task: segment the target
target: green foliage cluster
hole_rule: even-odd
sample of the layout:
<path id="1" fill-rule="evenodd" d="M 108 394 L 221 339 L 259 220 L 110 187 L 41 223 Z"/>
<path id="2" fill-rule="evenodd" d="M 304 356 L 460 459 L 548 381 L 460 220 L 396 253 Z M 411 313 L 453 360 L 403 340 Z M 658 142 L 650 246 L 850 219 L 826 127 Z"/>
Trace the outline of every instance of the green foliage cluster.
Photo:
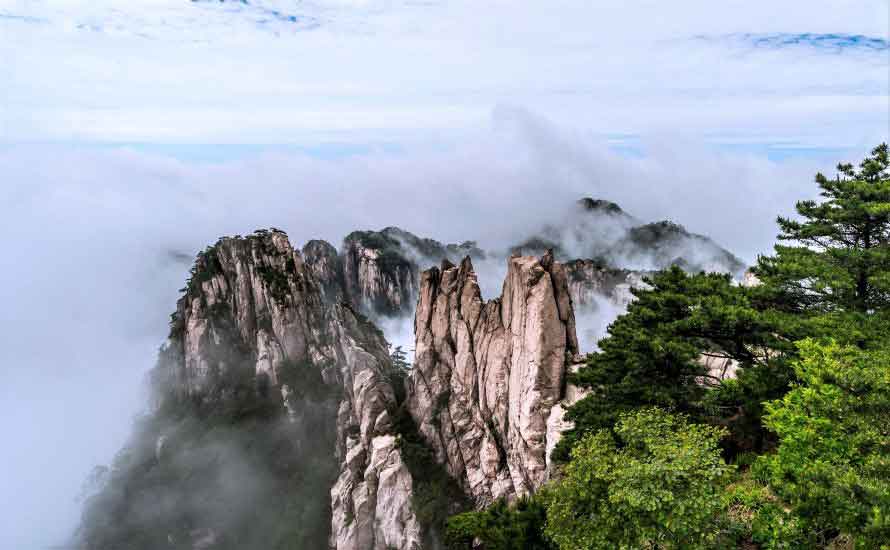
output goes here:
<path id="1" fill-rule="evenodd" d="M 890 187 L 890 156 L 884 143 L 859 165 L 841 164 L 834 179 L 816 175 L 823 200 L 797 202 L 798 219 L 778 218 L 781 243 L 773 256 L 760 257 L 753 271 L 762 284 L 746 288 L 719 274 L 688 274 L 675 267 L 649 277 L 648 288 L 634 291 L 637 300 L 609 328 L 607 336 L 572 380 L 590 393 L 567 412 L 574 425 L 552 456 L 563 463 L 563 476 L 531 499 L 543 506 L 544 517 L 524 514 L 500 504 L 490 510 L 454 517 L 449 525 L 456 541 L 483 540 L 483 548 L 503 548 L 497 538 L 485 539 L 486 531 L 523 533 L 540 529 L 559 549 L 634 548 L 890 549 Z M 704 362 L 708 360 L 730 361 L 736 376 L 721 380 Z"/>
<path id="2" fill-rule="evenodd" d="M 566 468 L 564 480 L 554 486 L 548 498 L 546 532 L 561 549 L 659 548 L 670 549 L 712 548 L 717 541 L 717 518 L 721 507 L 718 496 L 729 470 L 720 455 L 718 442 L 723 432 L 720 428 L 690 423 L 682 416 L 670 415 L 656 408 L 644 408 L 621 415 L 613 431 L 603 430 L 582 439 L 572 450 L 572 460 Z"/>
<path id="3" fill-rule="evenodd" d="M 890 154 L 886 143 L 874 148 L 871 156 L 865 159 L 856 171 L 851 164 L 838 164 L 838 174 L 834 180 L 817 173 L 816 181 L 821 190 L 822 201 L 809 200 L 797 202 L 796 209 L 801 220 L 778 217 L 779 239 L 796 244 L 776 246 L 776 256 L 760 258 L 754 273 L 776 294 L 777 300 L 789 311 L 808 314 L 841 311 L 869 312 L 890 307 L 890 171 Z"/>
<path id="4" fill-rule="evenodd" d="M 406 383 L 411 366 L 408 360 L 407 354 L 402 348 L 402 346 L 397 346 L 390 352 L 390 362 L 385 373 L 394 391 L 396 402 L 399 406 L 405 401 L 407 393 Z"/>
<path id="5" fill-rule="evenodd" d="M 477 540 L 487 550 L 556 550 L 557 546 L 544 534 L 544 524 L 546 520 L 546 493 L 539 493 L 531 497 L 522 497 L 510 506 L 502 499 L 482 511 L 470 511 L 455 515 L 447 520 L 445 543 L 450 550 L 471 550 Z"/>
<path id="6" fill-rule="evenodd" d="M 819 547 L 843 533 L 851 534 L 858 548 L 878 548 L 881 543 L 890 543 L 890 346 L 877 350 L 864 350 L 856 346 L 842 346 L 832 341 L 822 343 L 809 339 L 800 343 L 801 357 L 794 367 L 800 383 L 781 399 L 767 404 L 766 425 L 779 436 L 781 443 L 775 452 L 759 457 L 754 470 L 791 509 L 808 543 Z"/>
<path id="7" fill-rule="evenodd" d="M 567 416 L 576 426 L 561 441 L 554 454 L 555 459 L 567 461 L 570 447 L 584 434 L 611 427 L 621 414 L 641 406 L 657 406 L 686 413 L 702 421 L 715 413 L 715 407 L 738 415 L 733 424 L 741 427 L 746 417 L 754 416 L 755 426 L 760 412 L 758 404 L 762 399 L 779 395 L 787 387 L 788 377 L 779 359 L 790 345 L 781 336 L 782 329 L 771 316 L 763 314 L 755 308 L 754 290 L 734 285 L 727 274 L 689 274 L 674 266 L 647 279 L 648 288 L 631 290 L 637 299 L 628 306 L 628 311 L 609 327 L 609 336 L 600 342 L 600 351 L 590 356 L 587 366 L 570 378 L 573 383 L 589 389 L 590 395 L 570 409 Z M 724 387 L 719 400 L 709 393 L 709 388 L 722 384 L 700 359 L 704 355 L 718 361 L 734 361 L 744 369 L 741 391 L 756 389 L 753 400 L 747 395 L 733 395 L 730 400 Z M 746 447 L 756 445 L 762 435 L 755 429 L 738 435 L 737 444 Z"/>

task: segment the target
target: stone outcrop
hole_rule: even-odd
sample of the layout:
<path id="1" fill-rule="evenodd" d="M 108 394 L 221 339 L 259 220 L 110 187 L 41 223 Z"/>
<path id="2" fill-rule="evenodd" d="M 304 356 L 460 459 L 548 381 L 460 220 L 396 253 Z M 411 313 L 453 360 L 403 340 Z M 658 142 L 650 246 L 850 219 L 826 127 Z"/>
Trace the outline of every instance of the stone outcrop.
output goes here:
<path id="1" fill-rule="evenodd" d="M 465 256 L 483 258 L 486 254 L 477 247 L 475 242 L 469 241 L 459 244 L 444 244 L 432 239 L 419 237 L 409 232 L 396 227 L 388 227 L 380 231 L 357 231 L 348 235 L 344 240 L 341 254 L 345 294 L 355 306 L 369 313 L 385 316 L 412 315 L 417 300 L 419 285 L 419 275 L 423 266 L 435 265 L 445 258 L 455 262 Z"/>
<path id="2" fill-rule="evenodd" d="M 326 241 L 320 240 L 310 240 L 301 250 L 306 264 L 316 279 L 320 283 L 322 292 L 327 303 L 336 303 L 344 301 L 344 286 L 342 261 L 335 247 Z"/>
<path id="3" fill-rule="evenodd" d="M 574 427 L 574 423 L 566 419 L 565 415 L 569 407 L 573 405 L 585 397 L 590 393 L 589 390 L 567 383 L 563 398 L 555 405 L 551 408 L 547 419 L 546 456 L 548 470 L 551 465 L 551 454 L 562 437 L 564 432 Z M 578 369 L 583 366 L 583 363 L 575 363 L 569 367 L 569 372 L 577 372 Z"/>
<path id="4" fill-rule="evenodd" d="M 260 232 L 248 238 L 225 238 L 201 254 L 173 319 L 170 349 L 175 351 L 176 387 L 193 398 L 211 395 L 213 388 L 224 388 L 214 399 L 225 400 L 225 381 L 240 375 L 256 378 L 258 387 L 277 387 L 285 406 L 300 393 L 287 383 L 300 384 L 301 380 L 294 380 L 290 371 L 296 363 L 319 369 L 324 383 L 339 390 L 339 402 L 331 413 L 331 428 L 336 430 L 336 448 L 330 449 L 331 457 L 341 463 L 339 476 L 331 490 L 332 528 L 330 547 L 339 550 L 420 549 L 421 529 L 410 504 L 412 479 L 402 459 L 389 420 L 389 409 L 395 401 L 393 388 L 384 373 L 389 361 L 384 335 L 347 305 L 333 300 L 336 296 L 334 253 L 327 243 L 313 242 L 304 249 L 311 262 L 292 248 L 283 232 Z"/>
<path id="5" fill-rule="evenodd" d="M 343 245 L 343 270 L 345 294 L 352 303 L 364 310 L 390 316 L 402 314 L 410 310 L 417 294 L 417 279 L 418 267 L 404 255 L 399 252 L 390 241 L 372 232 L 356 232 L 347 237 Z"/>
<path id="6" fill-rule="evenodd" d="M 423 437 L 434 450 L 439 461 L 479 507 L 502 497 L 509 499 L 533 491 L 547 479 L 548 420 L 552 408 L 563 398 L 566 369 L 578 353 L 573 311 L 564 268 L 548 254 L 543 257 L 510 257 L 501 297 L 484 303 L 470 258 L 464 259 L 458 268 L 448 262 L 422 273 L 415 325 L 416 344 L 414 368 L 410 374 L 407 403 Z"/>

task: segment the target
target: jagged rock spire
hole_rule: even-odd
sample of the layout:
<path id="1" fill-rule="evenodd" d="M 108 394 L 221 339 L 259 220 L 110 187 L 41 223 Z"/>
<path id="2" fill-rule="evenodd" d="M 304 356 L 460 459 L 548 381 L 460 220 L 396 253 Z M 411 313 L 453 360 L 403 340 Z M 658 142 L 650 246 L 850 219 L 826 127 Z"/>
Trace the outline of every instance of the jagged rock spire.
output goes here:
<path id="1" fill-rule="evenodd" d="M 533 491 L 547 479 L 547 421 L 551 408 L 561 399 L 567 366 L 578 352 L 574 316 L 563 267 L 549 253 L 542 258 L 515 256 L 508 260 L 508 270 L 501 297 L 484 303 L 470 257 L 465 258 L 457 268 L 448 262 L 422 273 L 415 323 L 416 347 L 414 368 L 410 378 L 408 406 L 424 437 L 435 451 L 439 460 L 479 506 L 502 497 L 510 498 Z"/>

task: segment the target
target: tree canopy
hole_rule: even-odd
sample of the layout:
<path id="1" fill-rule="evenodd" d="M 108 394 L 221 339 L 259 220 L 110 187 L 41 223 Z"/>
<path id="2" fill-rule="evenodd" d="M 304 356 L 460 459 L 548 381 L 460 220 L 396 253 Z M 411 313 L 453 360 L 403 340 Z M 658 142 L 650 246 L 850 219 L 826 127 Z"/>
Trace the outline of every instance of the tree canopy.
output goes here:
<path id="1" fill-rule="evenodd" d="M 841 346 L 832 341 L 823 344 L 811 339 L 801 342 L 801 358 L 794 366 L 801 383 L 782 398 L 767 404 L 766 426 L 778 434 L 780 442 L 776 452 L 761 457 L 757 465 L 759 473 L 798 518 L 810 544 L 823 545 L 841 533 L 848 533 L 862 548 L 877 548 L 890 541 L 890 350 L 866 351 L 854 346 Z"/>
<path id="2" fill-rule="evenodd" d="M 721 506 L 719 496 L 723 480 L 730 468 L 722 460 L 718 446 L 722 431 L 718 428 L 690 423 L 682 416 L 672 415 L 655 408 L 645 408 L 621 415 L 613 433 L 605 430 L 584 437 L 572 450 L 572 460 L 566 468 L 565 478 L 554 487 L 548 498 L 546 533 L 564 550 L 573 549 L 655 548 L 676 549 L 710 548 L 716 539 L 716 519 Z"/>
<path id="3" fill-rule="evenodd" d="M 759 369 L 744 376 L 746 384 L 742 389 L 750 394 L 746 399 L 752 405 L 745 410 L 745 399 L 719 403 L 729 411 L 725 416 L 735 416 L 741 411 L 756 414 L 760 401 L 778 396 L 787 387 L 788 375 L 781 365 L 786 350 L 794 348 L 789 341 L 781 336 L 775 318 L 756 309 L 752 289 L 734 284 L 728 275 L 699 273 L 690 275 L 675 266 L 644 280 L 648 288 L 632 290 L 636 299 L 628 306 L 628 311 L 609 326 L 607 337 L 599 342 L 600 350 L 590 355 L 586 364 L 570 381 L 589 390 L 589 395 L 569 409 L 568 418 L 576 424 L 557 449 L 555 457 L 565 461 L 568 457 L 568 449 L 582 434 L 612 426 L 620 413 L 642 406 L 654 405 L 689 414 L 699 419 L 718 414 L 708 408 L 704 400 L 709 389 L 719 386 L 726 375 L 719 367 L 730 367 L 733 371 Z"/>

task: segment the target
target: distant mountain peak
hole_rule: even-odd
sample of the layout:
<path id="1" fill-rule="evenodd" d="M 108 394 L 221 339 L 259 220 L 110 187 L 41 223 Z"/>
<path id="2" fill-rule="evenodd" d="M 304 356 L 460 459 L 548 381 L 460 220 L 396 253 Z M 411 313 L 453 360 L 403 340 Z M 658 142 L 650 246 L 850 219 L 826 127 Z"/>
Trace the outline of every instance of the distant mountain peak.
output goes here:
<path id="1" fill-rule="evenodd" d="M 589 197 L 585 197 L 576 202 L 577 204 L 586 210 L 591 211 L 602 212 L 610 214 L 626 214 L 618 204 L 604 199 L 596 199 Z"/>

